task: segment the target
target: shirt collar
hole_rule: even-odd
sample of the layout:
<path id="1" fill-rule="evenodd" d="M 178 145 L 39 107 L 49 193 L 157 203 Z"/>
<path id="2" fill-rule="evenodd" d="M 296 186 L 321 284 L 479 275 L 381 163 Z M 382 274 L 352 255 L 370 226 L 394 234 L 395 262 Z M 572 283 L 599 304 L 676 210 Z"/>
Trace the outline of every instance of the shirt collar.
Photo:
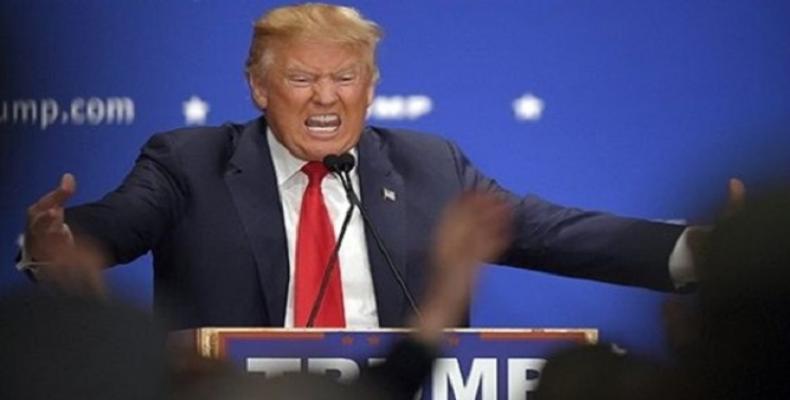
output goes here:
<path id="1" fill-rule="evenodd" d="M 267 140 L 269 147 L 277 181 L 278 187 L 283 185 L 301 171 L 301 169 L 307 162 L 292 155 L 279 141 L 274 135 L 270 127 L 267 126 L 266 132 Z M 358 160 L 356 147 L 348 151 L 354 158 Z M 357 168 L 355 167 L 351 172 L 352 177 L 356 175 Z"/>

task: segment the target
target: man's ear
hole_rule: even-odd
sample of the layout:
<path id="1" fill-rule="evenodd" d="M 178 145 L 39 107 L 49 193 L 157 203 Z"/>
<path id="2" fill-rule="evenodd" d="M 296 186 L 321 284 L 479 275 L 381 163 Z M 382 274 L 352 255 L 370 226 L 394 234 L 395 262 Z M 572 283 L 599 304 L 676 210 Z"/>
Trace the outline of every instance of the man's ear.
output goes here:
<path id="1" fill-rule="evenodd" d="M 368 87 L 367 90 L 367 107 L 370 107 L 374 99 L 375 95 L 375 83 L 371 82 Z"/>
<path id="2" fill-rule="evenodd" d="M 268 92 L 263 83 L 263 78 L 255 75 L 250 75 L 248 82 L 253 100 L 258 107 L 262 110 L 266 109 L 268 102 Z"/>

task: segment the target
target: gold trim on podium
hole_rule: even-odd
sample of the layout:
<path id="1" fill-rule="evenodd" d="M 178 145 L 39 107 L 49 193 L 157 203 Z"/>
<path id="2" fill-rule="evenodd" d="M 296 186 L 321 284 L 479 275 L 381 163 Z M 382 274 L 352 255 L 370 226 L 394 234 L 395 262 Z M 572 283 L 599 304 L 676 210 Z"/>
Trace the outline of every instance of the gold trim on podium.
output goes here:
<path id="1" fill-rule="evenodd" d="M 201 356 L 216 359 L 224 358 L 225 354 L 224 343 L 227 338 L 268 338 L 272 339 L 281 338 L 320 339 L 327 333 L 339 332 L 370 333 L 410 332 L 410 329 L 400 328 L 348 329 L 310 328 L 262 328 L 240 327 L 206 327 L 195 329 L 193 338 L 196 349 Z M 444 330 L 447 334 L 458 333 L 479 333 L 481 337 L 490 340 L 507 340 L 524 339 L 539 340 L 543 339 L 550 340 L 566 339 L 583 344 L 597 344 L 599 337 L 598 330 L 591 328 L 531 328 L 527 329 L 507 328 L 460 328 Z"/>

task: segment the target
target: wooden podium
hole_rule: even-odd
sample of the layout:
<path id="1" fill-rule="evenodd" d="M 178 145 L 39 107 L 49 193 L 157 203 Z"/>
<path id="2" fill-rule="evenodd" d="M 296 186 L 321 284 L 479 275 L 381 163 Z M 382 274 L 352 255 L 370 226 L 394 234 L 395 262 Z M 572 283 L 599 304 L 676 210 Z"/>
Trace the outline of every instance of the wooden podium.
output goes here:
<path id="1" fill-rule="evenodd" d="M 341 329 L 227 328 L 205 328 L 176 332 L 173 339 L 184 345 L 190 346 L 204 357 L 226 360 L 247 371 L 275 376 L 291 372 L 305 372 L 329 374 L 341 382 L 354 380 L 358 376 L 362 367 L 376 364 L 384 360 L 393 343 L 406 335 L 409 331 L 404 329 L 347 330 Z M 447 398 L 524 399 L 535 386 L 546 357 L 556 351 L 573 345 L 594 344 L 598 339 L 598 331 L 594 329 L 448 329 L 441 347 L 441 356 L 436 360 L 432 376 L 423 387 L 421 398 L 443 399 Z"/>

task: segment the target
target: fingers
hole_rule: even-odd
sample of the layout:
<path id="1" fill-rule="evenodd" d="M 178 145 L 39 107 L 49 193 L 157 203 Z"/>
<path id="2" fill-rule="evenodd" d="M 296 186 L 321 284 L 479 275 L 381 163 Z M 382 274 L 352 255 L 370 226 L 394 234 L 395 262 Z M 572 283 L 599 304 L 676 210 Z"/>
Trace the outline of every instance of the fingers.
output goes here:
<path id="1" fill-rule="evenodd" d="M 744 183 L 739 178 L 731 178 L 728 183 L 728 198 L 724 213 L 725 216 L 731 216 L 740 210 L 745 203 L 746 191 Z"/>
<path id="2" fill-rule="evenodd" d="M 463 236 L 457 234 L 458 247 L 464 249 L 467 256 L 477 262 L 490 261 L 500 254 L 509 243 L 512 214 L 512 207 L 504 200 L 499 197 L 485 193 L 467 193 L 458 201 L 455 217 L 457 221 L 453 228 L 463 233 Z"/>
<path id="3" fill-rule="evenodd" d="M 73 175 L 69 173 L 65 173 L 62 177 L 60 182 L 57 188 L 46 194 L 35 203 L 29 210 L 29 214 L 44 211 L 54 207 L 63 207 L 68 199 L 76 192 L 76 181 Z"/>
<path id="4" fill-rule="evenodd" d="M 64 222 L 64 207 L 66 202 L 74 193 L 76 189 L 76 181 L 72 174 L 66 173 L 62 177 L 57 188 L 45 195 L 27 210 L 27 223 L 25 233 L 25 244 L 26 250 L 35 260 L 43 262 L 50 261 L 65 248 L 73 244 L 73 237 L 68 227 Z"/>
<path id="5" fill-rule="evenodd" d="M 64 208 L 50 208 L 50 209 L 34 214 L 30 217 L 29 224 L 30 230 L 35 232 L 50 233 L 55 233 L 60 230 L 64 220 Z"/>
<path id="6" fill-rule="evenodd" d="M 455 200 L 444 210 L 436 230 L 432 250 L 432 262 L 435 273 L 441 275 L 447 275 L 448 278 L 442 280 L 459 284 L 463 281 L 472 280 L 480 263 L 493 260 L 510 244 L 510 224 L 512 211 L 510 205 L 500 198 L 488 193 L 471 192 L 464 194 Z"/>
<path id="7" fill-rule="evenodd" d="M 43 213 L 36 215 L 31 222 L 26 232 L 26 245 L 28 251 L 34 259 L 42 261 L 51 260 L 53 256 L 64 248 L 73 244 L 73 236 L 68 226 L 63 222 L 63 208 L 51 209 Z"/>
<path id="8" fill-rule="evenodd" d="M 76 191 L 76 180 L 74 176 L 70 173 L 65 173 L 61 178 L 59 189 L 67 196 L 64 201 L 73 195 Z"/>
<path id="9" fill-rule="evenodd" d="M 60 230 L 63 219 L 63 207 L 68 198 L 72 196 L 76 189 L 76 182 L 72 174 L 67 173 L 62 176 L 59 187 L 48 193 L 32 206 L 28 210 L 28 226 L 36 231 L 40 231 L 43 228 L 51 229 L 53 226 Z"/>

